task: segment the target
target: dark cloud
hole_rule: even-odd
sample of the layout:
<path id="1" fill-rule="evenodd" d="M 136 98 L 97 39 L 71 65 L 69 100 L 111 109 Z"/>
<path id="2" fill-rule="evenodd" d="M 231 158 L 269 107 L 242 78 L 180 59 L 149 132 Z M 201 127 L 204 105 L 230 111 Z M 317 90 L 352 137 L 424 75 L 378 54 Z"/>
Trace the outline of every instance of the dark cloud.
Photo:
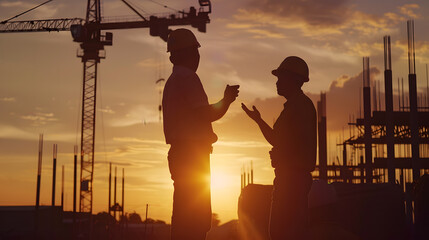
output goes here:
<path id="1" fill-rule="evenodd" d="M 283 17 L 297 19 L 305 21 L 308 24 L 314 26 L 322 26 L 326 25 L 329 26 L 342 24 L 348 17 L 349 9 L 348 0 L 325 0 L 323 1 L 317 0 L 254 0 L 248 5 L 251 10 L 258 10 L 271 13 Z"/>
<path id="2" fill-rule="evenodd" d="M 360 106 L 359 101 L 362 99 L 358 96 L 363 93 L 362 92 L 362 72 L 357 75 L 350 77 L 344 75 L 340 77 L 332 82 L 329 89 L 326 93 L 327 103 L 327 123 L 328 131 L 337 131 L 342 129 L 342 127 L 347 126 L 348 121 L 350 116 L 359 117 Z M 375 68 L 371 68 L 371 77 L 372 81 L 378 78 L 380 71 L 379 69 L 374 67 Z M 316 94 L 308 94 L 315 104 L 318 99 L 320 99 L 320 95 Z"/>

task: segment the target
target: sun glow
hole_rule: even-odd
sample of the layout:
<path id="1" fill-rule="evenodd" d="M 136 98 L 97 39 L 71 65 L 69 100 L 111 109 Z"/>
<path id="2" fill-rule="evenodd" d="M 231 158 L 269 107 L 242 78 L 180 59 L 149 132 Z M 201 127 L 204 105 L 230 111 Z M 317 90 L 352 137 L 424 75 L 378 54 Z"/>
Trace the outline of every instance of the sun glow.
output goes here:
<path id="1" fill-rule="evenodd" d="M 230 186 L 232 178 L 231 176 L 223 172 L 212 172 L 211 177 L 211 189 L 214 191 L 224 190 L 228 188 Z"/>

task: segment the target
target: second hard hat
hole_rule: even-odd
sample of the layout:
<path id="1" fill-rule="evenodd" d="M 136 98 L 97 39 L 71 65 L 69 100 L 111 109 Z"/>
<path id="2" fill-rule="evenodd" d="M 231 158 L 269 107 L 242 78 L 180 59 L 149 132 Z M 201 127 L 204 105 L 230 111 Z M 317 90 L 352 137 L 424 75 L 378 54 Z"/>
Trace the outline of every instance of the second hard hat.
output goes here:
<path id="1" fill-rule="evenodd" d="M 189 30 L 184 28 L 180 28 L 171 32 L 169 35 L 167 43 L 167 52 L 171 52 L 191 47 L 196 46 L 196 47 L 200 47 L 202 45 L 200 45 L 192 31 Z"/>
<path id="2" fill-rule="evenodd" d="M 307 65 L 305 61 L 299 57 L 295 56 L 290 56 L 284 59 L 284 60 L 277 69 L 273 70 L 272 69 L 272 74 L 276 76 L 280 75 L 278 74 L 284 71 L 291 72 L 298 75 L 302 77 L 303 82 L 308 82 L 309 80 L 309 70 Z"/>

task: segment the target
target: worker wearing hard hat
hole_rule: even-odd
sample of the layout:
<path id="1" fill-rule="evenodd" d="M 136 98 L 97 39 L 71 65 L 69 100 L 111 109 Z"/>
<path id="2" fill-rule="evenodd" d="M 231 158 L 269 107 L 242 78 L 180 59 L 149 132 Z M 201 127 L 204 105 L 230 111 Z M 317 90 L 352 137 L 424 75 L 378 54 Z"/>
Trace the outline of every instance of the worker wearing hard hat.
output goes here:
<path id="1" fill-rule="evenodd" d="M 307 226 L 307 195 L 311 187 L 312 179 L 310 172 L 314 170 L 316 159 L 317 137 L 316 126 L 317 122 L 316 117 L 316 112 L 312 101 L 305 95 L 301 89 L 304 83 L 309 81 L 309 70 L 305 60 L 295 56 L 290 56 L 283 61 L 278 68 L 272 71 L 272 74 L 277 77 L 277 93 L 287 99 L 283 110 L 272 128 L 263 120 L 257 108 L 253 105 L 253 110 L 248 109 L 246 105 L 242 104 L 242 107 L 249 117 L 257 123 L 265 138 L 273 147 L 270 152 L 271 164 L 275 171 L 274 188 L 272 196 L 272 202 L 270 220 L 270 236 L 272 240 L 289 239 L 303 239 L 303 235 Z"/>
<path id="2" fill-rule="evenodd" d="M 212 150 L 212 144 L 217 141 L 217 137 L 212 128 L 212 122 L 221 118 L 238 95 L 238 86 L 226 86 L 223 99 L 216 103 L 210 105 L 202 84 L 196 72 L 199 65 L 200 57 L 198 49 L 200 45 L 195 36 L 189 29 L 177 29 L 170 33 L 167 43 L 167 52 L 171 53 L 170 60 L 173 64 L 173 71 L 165 85 L 162 102 L 164 125 L 164 132 L 166 143 L 171 145 L 168 155 L 168 161 L 171 177 L 174 182 L 173 209 L 171 228 L 171 240 L 204 240 L 210 228 L 212 215 L 211 208 L 210 183 L 210 154 Z"/>

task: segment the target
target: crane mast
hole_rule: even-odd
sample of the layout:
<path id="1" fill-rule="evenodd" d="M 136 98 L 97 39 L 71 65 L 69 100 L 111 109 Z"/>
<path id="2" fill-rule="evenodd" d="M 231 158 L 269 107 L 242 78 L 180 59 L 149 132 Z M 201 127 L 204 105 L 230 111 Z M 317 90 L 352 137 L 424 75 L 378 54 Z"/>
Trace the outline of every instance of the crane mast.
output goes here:
<path id="1" fill-rule="evenodd" d="M 148 19 L 139 14 L 142 19 L 134 20 L 107 22 L 102 22 L 101 11 L 101 0 L 88 0 L 87 4 L 86 19 L 76 18 L 48 19 L 44 20 L 14 21 L 8 21 L 23 14 L 21 14 L 0 23 L 0 33 L 33 32 L 70 31 L 74 41 L 80 43 L 80 48 L 77 55 L 81 60 L 83 64 L 83 82 L 81 132 L 81 164 L 80 187 L 80 196 L 79 211 L 92 214 L 93 206 L 93 194 L 94 160 L 96 109 L 97 77 L 98 65 L 101 59 L 105 59 L 104 46 L 111 46 L 113 41 L 113 34 L 109 32 L 102 33 L 102 30 L 149 28 L 151 36 L 158 36 L 166 42 L 170 31 L 169 26 L 191 25 L 196 28 L 201 32 L 206 32 L 206 24 L 211 22 L 208 15 L 211 11 L 211 4 L 210 0 L 199 0 L 200 8 L 198 11 L 193 7 L 190 8 L 189 12 L 181 11 L 179 15 L 172 14 L 168 17 L 162 17 L 152 16 Z M 48 1 L 38 6 L 40 6 L 51 1 Z M 128 5 L 133 11 L 137 11 Z"/>
<path id="2" fill-rule="evenodd" d="M 112 45 L 107 41 L 101 41 L 101 31 L 98 29 L 89 29 L 87 36 L 80 45 L 83 52 L 84 53 L 77 56 L 82 58 L 83 66 L 83 85 L 82 104 L 81 137 L 81 170 L 80 181 L 81 185 L 80 190 L 80 199 L 79 212 L 85 212 L 92 213 L 93 201 L 93 183 L 94 161 L 95 139 L 96 104 L 97 80 L 97 70 L 98 64 L 103 57 L 100 54 L 100 50 L 104 50 L 104 45 Z M 101 19 L 100 12 L 100 0 L 88 0 L 86 19 L 86 24 L 96 23 L 100 23 Z"/>

